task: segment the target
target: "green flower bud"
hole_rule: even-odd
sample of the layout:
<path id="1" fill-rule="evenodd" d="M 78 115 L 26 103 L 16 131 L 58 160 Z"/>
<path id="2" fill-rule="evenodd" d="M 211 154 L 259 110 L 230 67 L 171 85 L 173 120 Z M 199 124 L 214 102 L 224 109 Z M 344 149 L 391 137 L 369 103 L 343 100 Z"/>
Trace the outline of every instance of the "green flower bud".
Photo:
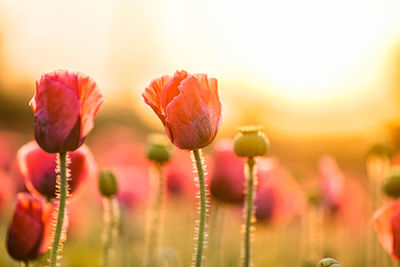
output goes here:
<path id="1" fill-rule="evenodd" d="M 400 170 L 397 166 L 397 168 L 393 168 L 391 169 L 388 177 L 384 183 L 382 188 L 385 194 L 391 197 L 396 198 L 400 196 Z"/>
<path id="2" fill-rule="evenodd" d="M 318 266 L 321 267 L 341 267 L 338 261 L 335 260 L 331 258 L 325 258 L 320 261 Z"/>
<path id="3" fill-rule="evenodd" d="M 118 188 L 116 177 L 112 171 L 102 171 L 99 176 L 99 180 L 98 184 L 100 193 L 104 196 L 107 197 L 111 197 L 117 194 Z"/>
<path id="4" fill-rule="evenodd" d="M 236 154 L 241 157 L 248 157 L 261 156 L 267 153 L 270 145 L 268 140 L 262 131 L 262 127 L 254 126 L 246 126 L 239 128 L 239 132 L 236 136 L 234 140 L 234 150 Z"/>
<path id="5" fill-rule="evenodd" d="M 157 162 L 161 164 L 166 162 L 170 160 L 169 144 L 168 140 L 164 135 L 154 134 L 149 139 L 147 151 L 147 156 L 149 160 Z"/>

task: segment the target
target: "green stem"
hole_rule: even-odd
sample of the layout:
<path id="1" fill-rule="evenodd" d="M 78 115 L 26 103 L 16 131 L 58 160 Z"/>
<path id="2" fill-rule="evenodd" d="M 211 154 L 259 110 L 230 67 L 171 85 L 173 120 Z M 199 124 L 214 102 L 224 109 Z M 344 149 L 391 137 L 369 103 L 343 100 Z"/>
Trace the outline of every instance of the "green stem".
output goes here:
<path id="1" fill-rule="evenodd" d="M 159 248 L 159 242 L 161 235 L 162 208 L 163 204 L 164 196 L 164 181 L 162 173 L 162 164 L 156 164 L 157 175 L 155 175 L 154 187 L 157 189 L 150 212 L 149 221 L 149 234 L 147 247 L 147 251 L 146 266 L 153 266 L 156 262 L 156 256 L 158 252 Z"/>
<path id="2" fill-rule="evenodd" d="M 197 245 L 195 248 L 195 256 L 194 261 L 191 266 L 199 267 L 203 266 L 202 265 L 203 255 L 203 251 L 205 240 L 206 217 L 207 213 L 207 201 L 208 203 L 206 191 L 205 175 L 202 164 L 202 157 L 199 150 L 195 149 L 193 152 L 194 157 L 197 169 L 198 179 L 199 183 L 200 197 L 200 216 L 198 228 Z"/>
<path id="3" fill-rule="evenodd" d="M 104 207 L 103 224 L 104 222 L 103 248 L 103 252 L 100 264 L 104 267 L 109 266 L 110 259 L 114 256 L 114 243 L 116 238 L 118 234 L 118 229 L 120 220 L 118 203 L 115 197 L 107 197 L 103 199 Z"/>
<path id="4" fill-rule="evenodd" d="M 220 202 L 216 201 L 214 205 L 213 212 L 213 213 L 210 219 L 211 235 L 210 242 L 211 240 L 211 258 L 212 266 L 221 266 L 221 244 L 222 240 L 221 236 L 223 236 L 223 220 L 224 218 L 221 213 L 224 208 Z"/>
<path id="5" fill-rule="evenodd" d="M 255 190 L 254 186 L 255 184 L 254 169 L 255 161 L 251 156 L 247 162 L 248 167 L 247 184 L 246 201 L 244 217 L 245 215 L 245 227 L 243 243 L 242 254 L 242 267 L 249 267 L 251 262 L 250 258 L 251 256 L 251 229 L 253 214 L 253 205 L 255 194 Z"/>
<path id="6" fill-rule="evenodd" d="M 60 171 L 59 177 L 60 181 L 59 186 L 59 201 L 57 221 L 56 226 L 53 243 L 51 251 L 50 260 L 50 267 L 57 267 L 58 254 L 59 250 L 60 240 L 64 218 L 67 194 L 67 153 L 62 151 L 59 155 L 59 161 L 57 168 L 59 167 L 59 173 Z"/>
<path id="7" fill-rule="evenodd" d="M 104 267 L 108 266 L 110 252 L 111 248 L 112 238 L 112 200 L 111 196 L 103 199 L 104 207 L 103 224 L 104 222 L 104 243 L 102 259 L 101 264 Z"/>

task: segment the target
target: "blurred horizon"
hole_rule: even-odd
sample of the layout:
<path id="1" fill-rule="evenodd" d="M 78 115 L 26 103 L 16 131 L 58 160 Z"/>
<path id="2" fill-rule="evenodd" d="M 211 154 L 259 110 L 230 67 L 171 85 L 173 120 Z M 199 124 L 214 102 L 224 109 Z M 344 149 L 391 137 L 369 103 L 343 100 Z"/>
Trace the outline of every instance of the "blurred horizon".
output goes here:
<path id="1" fill-rule="evenodd" d="M 400 4 L 393 0 L 364 2 L 356 0 L 331 3 L 309 0 L 298 3 L 294 1 L 267 1 L 263 4 L 256 1 L 222 1 L 198 3 L 194 1 L 148 1 L 144 2 L 119 0 L 96 1 L 60 1 L 56 3 L 46 0 L 25 3 L 21 5 L 19 1 L 1 0 L 0 5 L 0 90 L 3 99 L 28 102 L 34 91 L 34 80 L 43 73 L 58 69 L 79 70 L 91 76 L 97 81 L 107 100 L 104 109 L 126 112 L 131 108 L 135 123 L 156 131 L 162 131 L 162 127 L 142 100 L 141 93 L 151 80 L 164 74 L 171 74 L 177 69 L 185 69 L 191 73 L 203 72 L 218 79 L 221 99 L 223 103 L 223 121 L 220 136 L 231 136 L 240 124 L 259 124 L 265 126 L 266 132 L 285 140 L 308 139 L 355 139 L 389 141 L 391 130 L 399 125 L 400 105 L 398 89 L 400 82 L 400 20 L 395 11 Z M 15 107 L 7 112 L 17 112 Z"/>

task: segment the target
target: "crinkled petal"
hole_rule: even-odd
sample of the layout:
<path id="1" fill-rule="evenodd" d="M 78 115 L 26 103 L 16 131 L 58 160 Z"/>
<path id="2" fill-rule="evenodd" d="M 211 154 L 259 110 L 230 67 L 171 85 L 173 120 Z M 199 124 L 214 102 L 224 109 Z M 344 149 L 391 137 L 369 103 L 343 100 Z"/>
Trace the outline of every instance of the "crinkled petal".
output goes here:
<path id="1" fill-rule="evenodd" d="M 178 148 L 191 150 L 201 148 L 206 146 L 212 142 L 216 135 L 220 124 L 221 110 L 219 99 L 215 99 L 215 94 L 209 89 L 208 85 L 204 84 L 205 80 L 198 80 L 195 76 L 191 75 L 179 85 L 180 94 L 173 99 L 168 105 L 166 109 L 166 121 L 165 126 L 167 134 L 171 140 Z"/>
<path id="2" fill-rule="evenodd" d="M 172 79 L 170 79 L 168 83 L 163 87 L 161 91 L 160 100 L 161 108 L 164 114 L 165 114 L 166 108 L 169 103 L 180 93 L 179 88 L 178 88 L 182 81 L 188 77 L 188 76 L 187 72 L 183 70 L 184 71 L 176 71 Z"/>
<path id="3" fill-rule="evenodd" d="M 142 95 L 144 99 L 145 103 L 146 103 L 150 106 L 160 119 L 164 125 L 165 123 L 165 113 L 163 109 L 161 107 L 161 91 L 163 88 L 172 78 L 170 75 L 165 75 L 163 76 L 155 79 L 151 81 L 151 82 L 145 90 Z"/>
<path id="4" fill-rule="evenodd" d="M 85 74 L 79 73 L 78 76 L 78 84 L 77 88 L 79 89 L 79 98 L 81 102 L 81 109 L 80 113 L 81 123 L 81 137 L 85 138 L 93 128 L 94 124 L 94 120 L 97 113 L 101 105 L 105 100 L 102 95 L 95 81 Z"/>

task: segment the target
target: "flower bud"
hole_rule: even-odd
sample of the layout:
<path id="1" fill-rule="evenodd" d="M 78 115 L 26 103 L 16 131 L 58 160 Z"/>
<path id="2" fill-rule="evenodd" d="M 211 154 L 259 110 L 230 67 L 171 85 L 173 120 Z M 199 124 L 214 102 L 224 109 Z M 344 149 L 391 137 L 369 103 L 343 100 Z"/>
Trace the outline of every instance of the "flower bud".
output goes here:
<path id="1" fill-rule="evenodd" d="M 325 258 L 320 261 L 318 266 L 321 267 L 340 267 L 339 261 L 338 263 L 336 260 L 329 258 Z"/>
<path id="2" fill-rule="evenodd" d="M 111 197 L 117 194 L 118 188 L 116 177 L 112 171 L 103 171 L 100 173 L 99 180 L 99 190 L 102 195 L 106 197 Z"/>
<path id="3" fill-rule="evenodd" d="M 269 141 L 264 134 L 261 127 L 255 126 L 246 126 L 239 128 L 239 132 L 236 136 L 234 140 L 234 150 L 236 154 L 241 157 L 248 157 L 261 156 L 267 153 L 269 149 Z"/>
<path id="4" fill-rule="evenodd" d="M 392 197 L 396 198 L 400 196 L 400 169 L 398 168 L 393 168 L 390 172 L 388 177 L 384 183 L 382 188 L 385 194 L 391 197 Z"/>
<path id="5" fill-rule="evenodd" d="M 154 134 L 156 135 L 152 135 L 149 139 L 149 142 L 147 150 L 147 156 L 149 160 L 154 161 L 161 164 L 167 162 L 170 158 L 170 154 L 168 144 L 169 144 L 168 140 L 165 136 L 157 134 Z"/>

